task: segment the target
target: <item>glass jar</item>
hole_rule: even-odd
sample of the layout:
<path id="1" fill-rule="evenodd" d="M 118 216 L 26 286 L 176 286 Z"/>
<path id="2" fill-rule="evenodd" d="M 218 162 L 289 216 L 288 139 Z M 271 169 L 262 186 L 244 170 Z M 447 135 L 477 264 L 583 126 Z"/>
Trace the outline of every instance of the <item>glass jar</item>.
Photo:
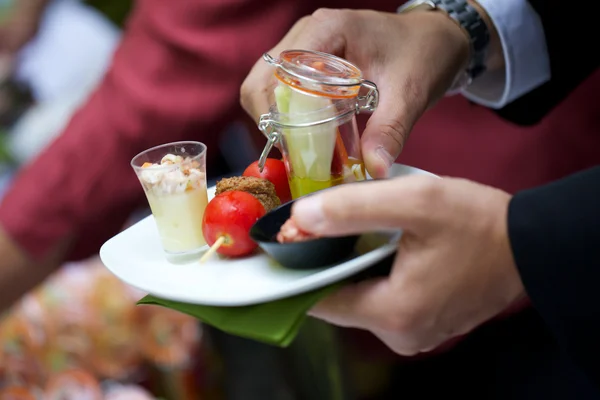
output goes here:
<path id="1" fill-rule="evenodd" d="M 274 91 L 275 100 L 268 113 L 261 116 L 258 128 L 267 136 L 268 141 L 259 161 L 261 171 L 267 157 L 273 146 L 277 146 L 283 155 L 293 199 L 301 196 L 337 185 L 366 179 L 366 172 L 361 154 L 360 141 L 355 114 L 374 111 L 378 103 L 378 91 L 375 84 L 364 79 L 360 70 L 348 61 L 326 53 L 300 50 L 289 50 L 281 53 L 277 60 L 265 53 L 263 59 L 275 68 L 274 74 L 277 79 L 277 85 Z M 367 89 L 366 94 L 360 95 L 361 89 Z"/>

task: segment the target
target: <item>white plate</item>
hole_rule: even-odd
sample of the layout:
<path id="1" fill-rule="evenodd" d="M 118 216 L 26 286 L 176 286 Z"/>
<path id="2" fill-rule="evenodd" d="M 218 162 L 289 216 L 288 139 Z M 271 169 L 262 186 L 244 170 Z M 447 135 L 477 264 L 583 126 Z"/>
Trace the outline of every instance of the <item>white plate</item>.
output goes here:
<path id="1" fill-rule="evenodd" d="M 219 306 L 243 306 L 266 302 L 288 297 L 320 288 L 347 278 L 373 265 L 395 251 L 399 234 L 387 236 L 381 246 L 348 261 L 326 269 L 308 270 L 301 271 L 284 269 L 263 253 L 240 259 L 228 259 L 216 257 L 201 265 L 196 261 L 185 264 L 171 264 L 165 258 L 153 217 L 149 216 L 107 241 L 100 250 L 100 257 L 105 266 L 119 278 L 130 285 L 159 297 L 188 303 Z M 392 171 L 392 176 L 402 176 L 416 174 L 433 175 L 425 171 L 404 165 L 395 164 Z M 213 197 L 215 188 L 209 189 L 209 198 Z"/>

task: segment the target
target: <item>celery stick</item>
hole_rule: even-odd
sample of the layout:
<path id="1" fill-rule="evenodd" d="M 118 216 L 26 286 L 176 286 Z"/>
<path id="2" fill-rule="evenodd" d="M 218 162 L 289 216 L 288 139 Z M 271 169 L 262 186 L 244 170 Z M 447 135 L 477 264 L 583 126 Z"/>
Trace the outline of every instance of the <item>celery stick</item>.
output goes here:
<path id="1" fill-rule="evenodd" d="M 287 114 L 289 111 L 289 101 L 291 94 L 292 89 L 289 86 L 279 83 L 274 90 L 277 108 L 279 113 L 283 113 Z"/>
<path id="2" fill-rule="evenodd" d="M 331 179 L 331 166 L 335 145 L 337 130 L 335 123 L 329 123 L 312 127 L 286 129 L 282 132 L 285 138 L 289 161 L 296 177 L 324 181 Z M 288 123 L 293 124 L 312 122 L 329 118 L 335 116 L 335 110 L 326 108 L 332 104 L 330 100 L 324 97 L 312 96 L 280 84 L 275 91 L 278 110 L 289 115 Z"/>

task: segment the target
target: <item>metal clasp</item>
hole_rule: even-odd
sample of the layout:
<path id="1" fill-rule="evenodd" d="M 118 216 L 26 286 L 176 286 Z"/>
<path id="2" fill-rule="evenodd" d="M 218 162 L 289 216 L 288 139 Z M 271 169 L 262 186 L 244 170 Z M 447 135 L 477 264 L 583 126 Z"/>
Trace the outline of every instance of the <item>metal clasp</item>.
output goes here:
<path id="1" fill-rule="evenodd" d="M 269 54 L 268 53 L 264 53 L 262 57 L 264 61 L 271 65 L 272 66 L 281 66 L 281 64 L 274 58 Z"/>
<path id="2" fill-rule="evenodd" d="M 276 145 L 279 140 L 280 136 L 279 132 L 275 131 L 273 128 L 272 121 L 269 114 L 265 114 L 261 116 L 260 121 L 258 127 L 261 132 L 266 136 L 267 142 L 260 156 L 258 164 L 259 170 L 261 172 L 263 171 L 265 164 L 270 152 Z"/>
<path id="3" fill-rule="evenodd" d="M 364 95 L 357 96 L 356 108 L 356 112 L 360 113 L 361 111 L 372 112 L 377 108 L 379 99 L 379 93 L 376 84 L 368 80 L 364 80 L 361 84 L 361 88 L 367 88 L 368 92 Z"/>

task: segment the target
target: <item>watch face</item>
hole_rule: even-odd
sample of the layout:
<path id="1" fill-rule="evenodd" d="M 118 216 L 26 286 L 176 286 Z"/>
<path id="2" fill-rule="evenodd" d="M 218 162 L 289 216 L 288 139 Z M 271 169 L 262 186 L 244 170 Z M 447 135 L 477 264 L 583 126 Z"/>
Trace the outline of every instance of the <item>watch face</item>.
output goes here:
<path id="1" fill-rule="evenodd" d="M 417 0 L 415 1 L 410 1 L 401 6 L 398 10 L 399 13 L 403 13 L 410 12 L 417 10 L 430 10 L 436 8 L 435 2 L 428 0 Z"/>

